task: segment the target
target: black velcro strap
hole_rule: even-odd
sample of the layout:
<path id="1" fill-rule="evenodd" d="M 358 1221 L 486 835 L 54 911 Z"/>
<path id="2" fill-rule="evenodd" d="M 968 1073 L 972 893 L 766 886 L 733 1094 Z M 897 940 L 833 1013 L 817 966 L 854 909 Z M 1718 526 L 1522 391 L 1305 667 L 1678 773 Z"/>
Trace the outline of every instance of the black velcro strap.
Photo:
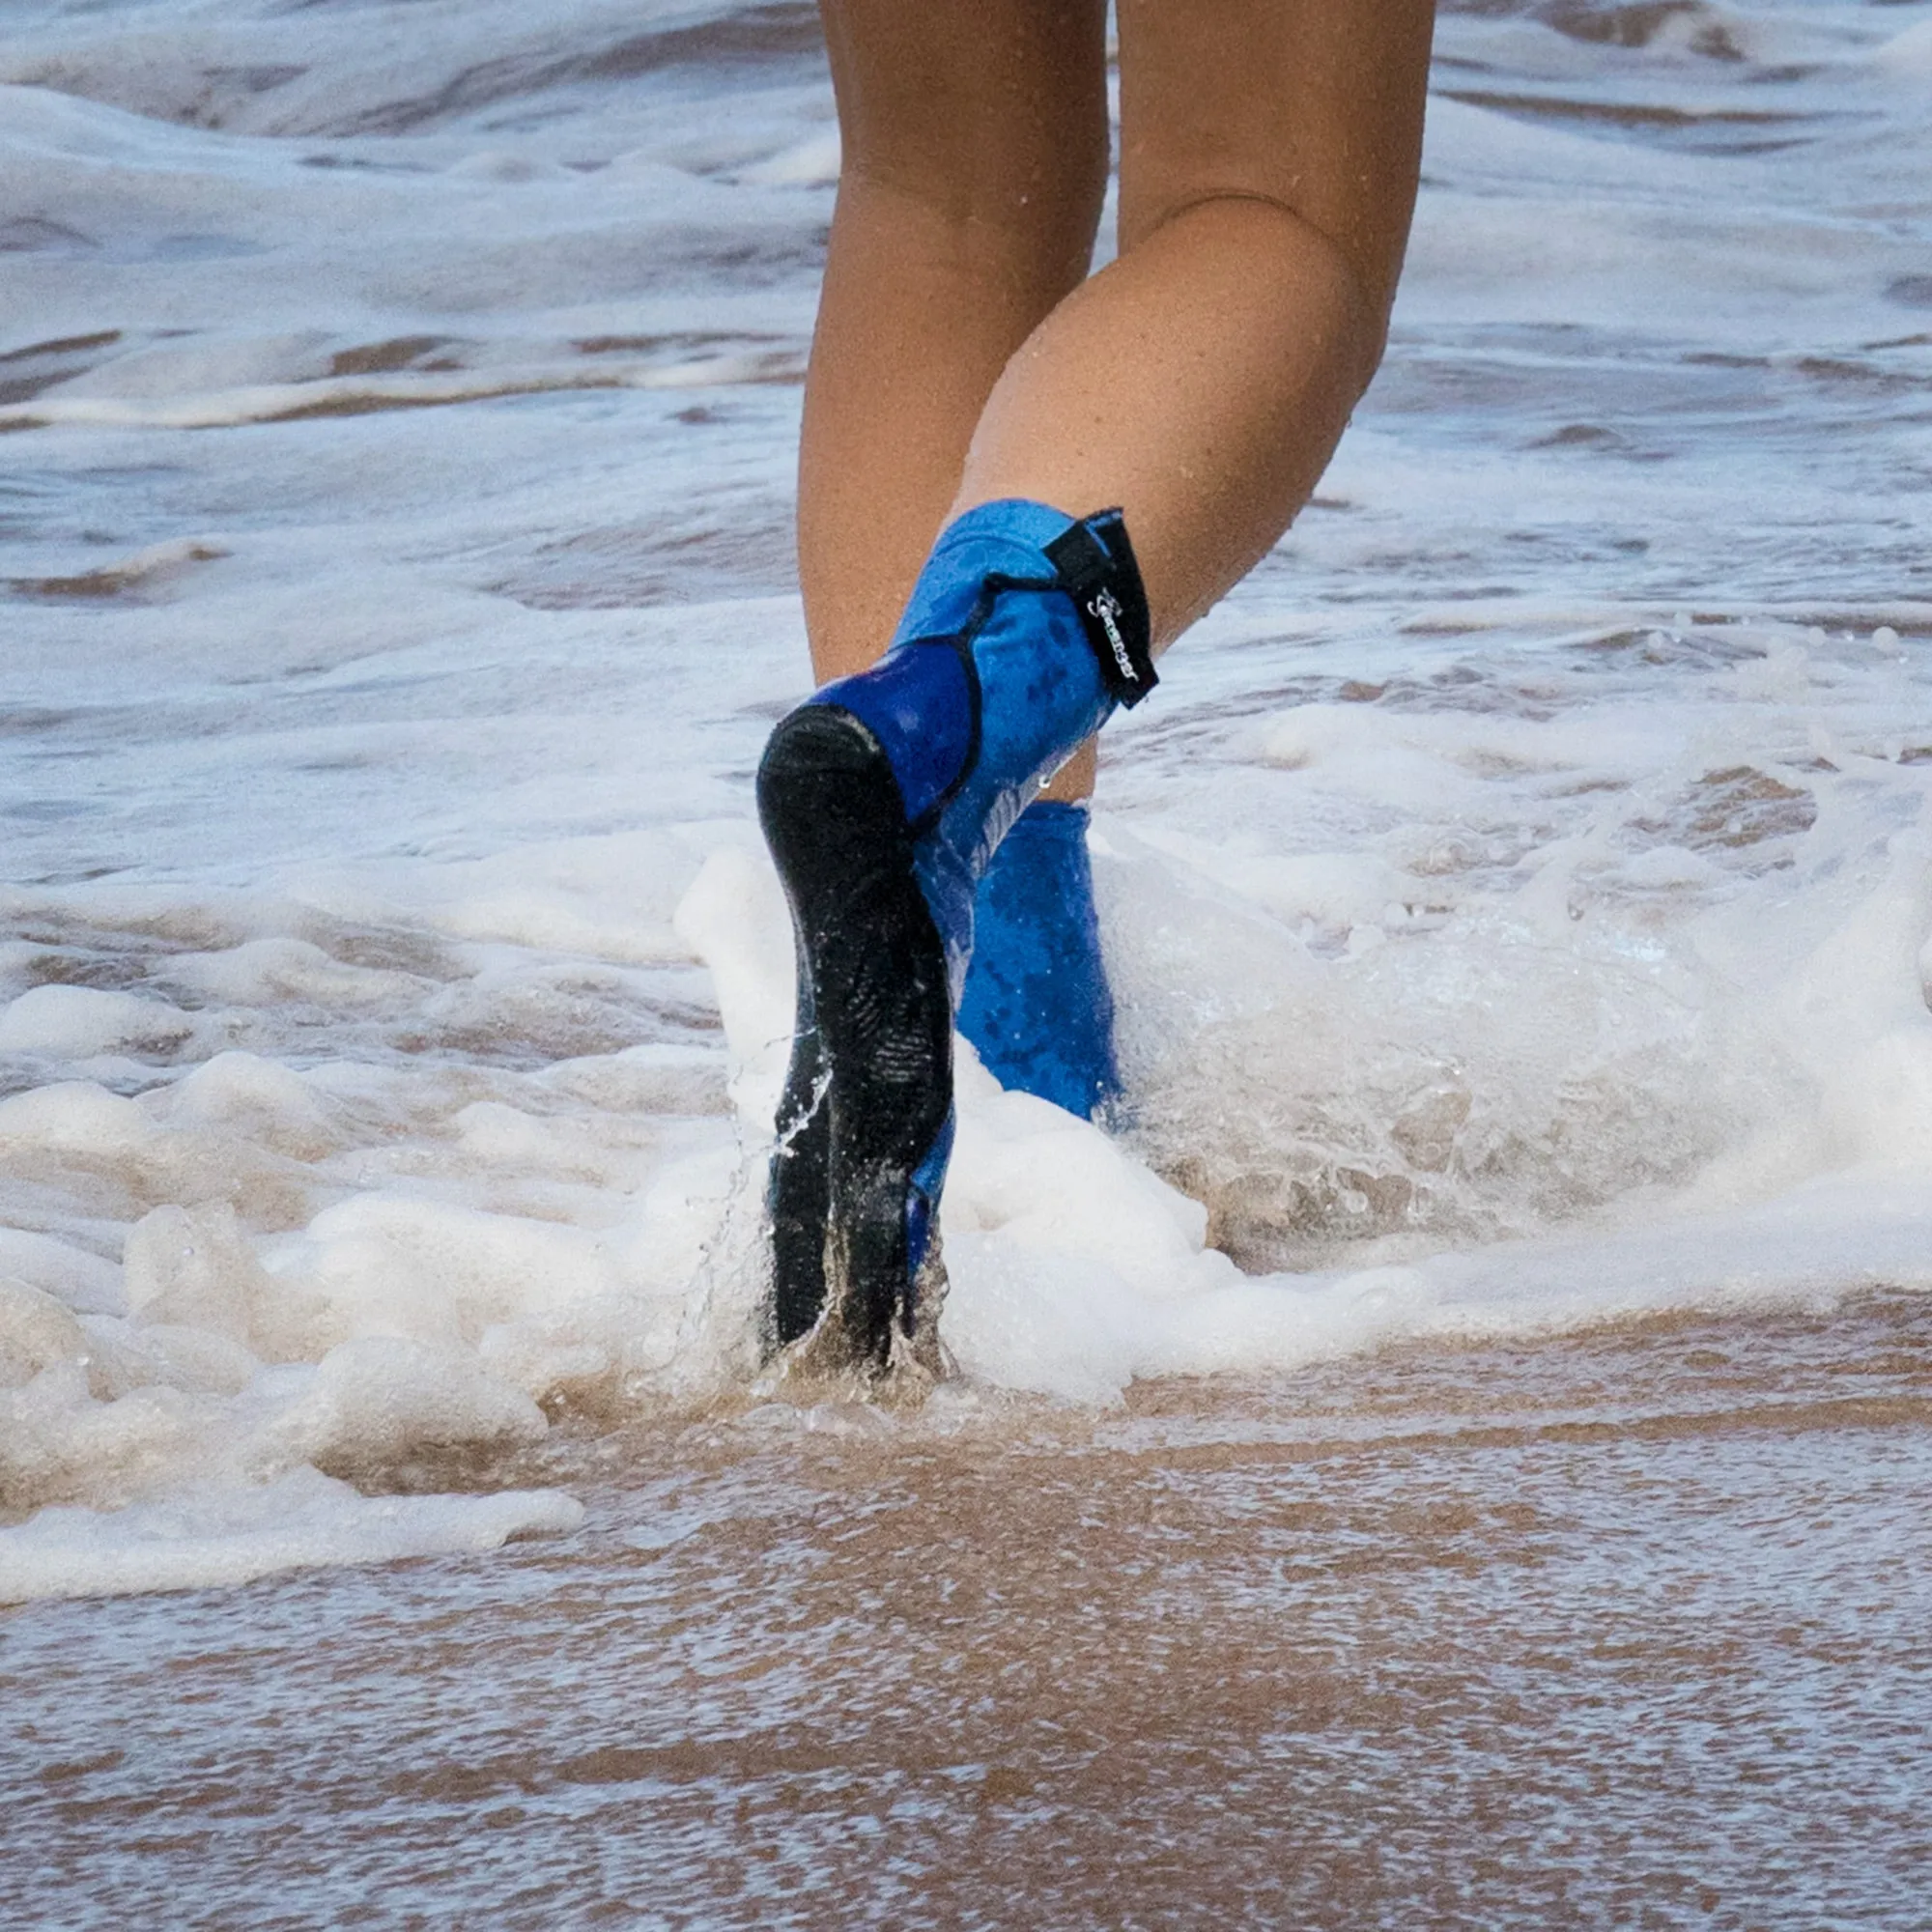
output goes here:
<path id="1" fill-rule="evenodd" d="M 1151 615 L 1139 571 L 1120 510 L 1109 508 L 1079 521 L 1043 550 L 1062 586 L 1071 594 L 1109 692 L 1116 701 L 1131 709 L 1158 683 L 1151 660 Z"/>

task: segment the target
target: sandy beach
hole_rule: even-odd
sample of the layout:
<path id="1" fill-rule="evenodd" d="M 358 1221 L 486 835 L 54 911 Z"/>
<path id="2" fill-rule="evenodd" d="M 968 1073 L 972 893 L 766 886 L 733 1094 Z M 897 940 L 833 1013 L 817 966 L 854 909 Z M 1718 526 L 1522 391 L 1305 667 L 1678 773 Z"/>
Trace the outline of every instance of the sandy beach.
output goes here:
<path id="1" fill-rule="evenodd" d="M 1107 738 L 1091 844 L 1127 1092 L 1101 1127 L 962 1073 L 959 1150 L 944 1205 L 952 1379 L 922 1408 L 782 1398 L 757 1362 L 758 1183 L 791 1005 L 785 913 L 753 824 L 749 779 L 766 731 L 809 684 L 789 532 L 800 391 L 838 149 L 810 7 L 423 0 L 313 7 L 29 0 L 0 43 L 0 1896 L 19 1925 L 1103 1925 L 1916 1927 L 1926 1919 L 1928 1338 L 1932 1336 L 1932 565 L 1926 5 L 1487 5 L 1442 13 L 1417 227 L 1386 362 L 1311 506 Z"/>

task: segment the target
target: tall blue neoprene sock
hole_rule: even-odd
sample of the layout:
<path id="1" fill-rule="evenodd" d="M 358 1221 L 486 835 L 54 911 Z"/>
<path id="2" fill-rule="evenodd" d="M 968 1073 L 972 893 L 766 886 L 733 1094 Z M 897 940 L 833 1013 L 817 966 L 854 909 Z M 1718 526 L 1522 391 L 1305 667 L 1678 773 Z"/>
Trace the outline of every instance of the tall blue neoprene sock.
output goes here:
<path id="1" fill-rule="evenodd" d="M 1082 1117 L 1092 1117 L 1120 1089 L 1113 1038 L 1114 1008 L 1101 954 L 1086 839 L 1089 812 L 1083 804 L 1040 799 L 1022 813 L 996 853 L 978 889 L 974 949 L 957 1017 L 958 1028 L 1001 1085 L 1035 1094 Z"/>
<path id="2" fill-rule="evenodd" d="M 1134 703 L 1153 686 L 1146 598 L 1118 511 L 1077 520 L 1040 503 L 1013 498 L 976 506 L 944 532 L 922 573 L 891 650 L 867 672 L 831 684 L 778 725 L 758 777 L 760 816 L 792 908 L 800 967 L 799 1019 L 772 1173 L 776 1339 L 782 1344 L 810 1331 L 829 1303 L 859 1359 L 887 1360 L 896 1333 L 914 1339 L 932 1218 L 951 1145 L 951 1032 L 973 949 L 976 891 L 1003 838 L 1051 771 L 1121 703 Z"/>
<path id="3" fill-rule="evenodd" d="M 1118 511 L 1080 521 L 1024 498 L 979 505 L 947 527 L 923 571 L 888 654 L 867 672 L 825 686 L 810 702 L 848 710 L 877 735 L 900 787 L 907 821 L 919 835 L 920 881 L 947 952 L 956 1002 L 973 944 L 973 895 L 997 848 L 1046 775 L 1111 714 L 1117 701 L 1135 702 L 1152 684 L 1145 596 Z"/>

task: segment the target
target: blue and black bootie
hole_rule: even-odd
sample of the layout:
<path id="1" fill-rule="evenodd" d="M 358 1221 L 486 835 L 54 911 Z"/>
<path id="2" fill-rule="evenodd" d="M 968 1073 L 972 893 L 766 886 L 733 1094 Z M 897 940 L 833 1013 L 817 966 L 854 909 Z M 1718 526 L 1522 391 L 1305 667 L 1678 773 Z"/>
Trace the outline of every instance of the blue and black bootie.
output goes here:
<path id="1" fill-rule="evenodd" d="M 1119 511 L 1076 519 L 1036 501 L 1009 499 L 976 506 L 945 530 L 924 567 L 890 650 L 869 671 L 826 686 L 775 728 L 756 778 L 760 819 L 792 910 L 799 972 L 797 1027 L 770 1179 L 775 1261 L 774 1341 L 784 1347 L 824 1324 L 833 1354 L 883 1367 L 901 1351 L 936 1369 L 937 1256 L 932 1224 L 952 1139 L 952 1029 L 973 951 L 976 892 L 1003 839 L 1046 777 L 1121 704 L 1134 704 L 1154 686 L 1147 599 Z"/>
<path id="2" fill-rule="evenodd" d="M 1103 964 L 1087 846 L 1088 808 L 1076 803 L 1042 799 L 1029 807 L 1011 828 L 980 882 L 977 897 L 975 944 L 956 1026 L 1002 1086 L 1037 1095 L 1084 1118 L 1092 1118 L 1119 1093 L 1113 1035 L 1114 1006 Z"/>

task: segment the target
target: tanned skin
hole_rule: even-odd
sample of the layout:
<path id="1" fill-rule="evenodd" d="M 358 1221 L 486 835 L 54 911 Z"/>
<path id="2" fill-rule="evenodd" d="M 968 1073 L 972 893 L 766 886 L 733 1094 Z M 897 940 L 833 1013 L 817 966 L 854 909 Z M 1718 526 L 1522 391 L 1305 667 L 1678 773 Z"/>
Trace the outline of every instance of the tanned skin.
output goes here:
<path id="1" fill-rule="evenodd" d="M 1163 648 L 1238 581 L 1280 537 L 1314 488 L 1381 353 L 1417 185 L 1433 0 L 1118 0 L 1121 144 L 1118 258 L 1089 276 L 1109 166 L 1105 0 L 821 0 L 843 145 L 841 176 L 805 402 L 799 517 L 801 570 L 814 668 L 821 681 L 866 668 L 883 652 L 933 540 L 952 518 L 987 499 L 1029 497 L 1074 514 L 1122 506 Z M 1064 768 L 1046 795 L 1082 798 L 1094 784 L 1091 744 Z"/>

